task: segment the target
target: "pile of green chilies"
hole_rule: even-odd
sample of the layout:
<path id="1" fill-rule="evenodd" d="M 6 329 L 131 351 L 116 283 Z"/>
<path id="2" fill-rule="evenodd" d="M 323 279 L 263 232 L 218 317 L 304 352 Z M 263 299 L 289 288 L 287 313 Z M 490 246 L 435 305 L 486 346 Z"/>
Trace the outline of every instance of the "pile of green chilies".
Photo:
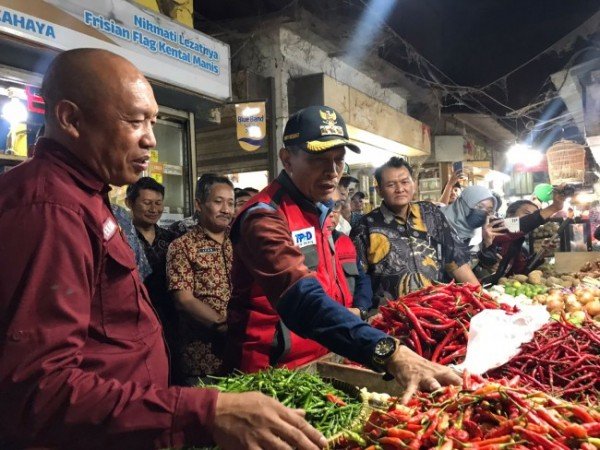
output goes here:
<path id="1" fill-rule="evenodd" d="M 264 371 L 250 374 L 236 373 L 229 377 L 212 377 L 214 384 L 208 385 L 201 383 L 200 387 L 215 387 L 224 392 L 242 392 L 257 391 L 275 398 L 287 407 L 306 410 L 306 420 L 328 438 L 342 431 L 347 430 L 359 415 L 362 407 L 360 400 L 352 397 L 323 380 L 319 376 L 300 371 L 294 371 L 286 369 L 269 369 Z"/>

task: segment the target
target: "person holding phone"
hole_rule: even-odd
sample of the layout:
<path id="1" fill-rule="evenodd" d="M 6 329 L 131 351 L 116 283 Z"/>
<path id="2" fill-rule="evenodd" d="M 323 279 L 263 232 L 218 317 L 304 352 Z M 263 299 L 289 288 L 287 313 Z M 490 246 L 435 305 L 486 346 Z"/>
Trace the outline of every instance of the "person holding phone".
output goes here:
<path id="1" fill-rule="evenodd" d="M 462 187 L 459 181 L 464 177 L 462 170 L 462 162 L 458 163 L 453 163 L 453 172 L 446 184 L 442 192 L 439 202 L 444 205 L 449 205 L 453 203 L 460 195 L 462 191 Z"/>
<path id="2" fill-rule="evenodd" d="M 500 220 L 491 220 L 486 228 L 491 225 L 491 230 L 489 234 L 493 238 L 491 242 L 485 236 L 482 248 L 478 255 L 478 265 L 474 268 L 474 272 L 482 282 L 490 282 L 501 277 L 516 274 L 526 274 L 544 262 L 542 257 L 536 265 L 531 264 L 534 255 L 523 246 L 527 241 L 527 234 L 547 222 L 553 215 L 562 210 L 566 197 L 560 187 L 553 189 L 553 201 L 548 207 L 541 209 L 533 202 L 529 200 L 520 200 L 510 204 L 506 214 L 507 218 L 519 217 L 519 232 L 500 231 Z M 552 244 L 548 243 L 545 247 L 550 248 Z"/>
<path id="3" fill-rule="evenodd" d="M 466 187 L 454 203 L 440 209 L 450 224 L 456 231 L 462 242 L 468 245 L 471 240 L 475 235 L 477 230 L 485 225 L 488 221 L 488 217 L 496 215 L 498 203 L 493 193 L 485 187 L 476 185 Z"/>

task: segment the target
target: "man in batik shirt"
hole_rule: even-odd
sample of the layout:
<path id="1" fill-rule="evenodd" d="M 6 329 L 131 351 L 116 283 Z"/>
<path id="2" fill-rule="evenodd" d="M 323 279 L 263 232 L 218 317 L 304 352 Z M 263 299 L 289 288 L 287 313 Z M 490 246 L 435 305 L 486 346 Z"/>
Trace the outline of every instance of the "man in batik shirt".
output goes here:
<path id="1" fill-rule="evenodd" d="M 231 293 L 230 275 L 232 260 L 232 246 L 228 234 L 228 229 L 234 214 L 234 192 L 232 183 L 225 177 L 213 175 L 201 177 L 196 194 L 196 204 L 198 223 L 185 234 L 171 243 L 167 256 L 168 285 L 180 314 L 180 337 L 182 346 L 179 361 L 185 384 L 192 385 L 196 383 L 198 378 L 220 373 L 223 365 L 222 360 L 225 334 L 227 330 L 226 319 L 226 311 Z"/>
<path id="2" fill-rule="evenodd" d="M 415 190 L 415 182 L 412 177 L 412 168 L 403 158 L 394 157 L 375 171 L 375 175 L 379 192 L 383 200 L 381 206 L 362 217 L 357 227 L 353 229 L 351 235 L 365 270 L 371 278 L 374 295 L 374 305 L 380 304 L 384 300 L 395 299 L 409 292 L 426 286 L 435 281 L 442 281 L 445 272 L 460 282 L 479 283 L 469 265 L 469 249 L 462 243 L 437 206 L 429 202 L 412 202 Z"/>

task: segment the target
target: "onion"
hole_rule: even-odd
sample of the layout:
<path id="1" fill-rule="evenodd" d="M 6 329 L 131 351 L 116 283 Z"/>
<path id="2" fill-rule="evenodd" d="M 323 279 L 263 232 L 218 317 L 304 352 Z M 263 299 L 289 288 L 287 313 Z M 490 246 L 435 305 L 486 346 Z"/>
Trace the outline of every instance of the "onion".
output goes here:
<path id="1" fill-rule="evenodd" d="M 570 318 L 572 323 L 583 323 L 585 320 L 586 316 L 584 312 L 585 311 L 578 310 L 580 311 L 575 311 L 572 313 Z"/>
<path id="2" fill-rule="evenodd" d="M 546 307 L 549 312 L 562 311 L 564 310 L 564 304 L 561 299 L 555 298 L 554 298 L 547 300 Z"/>
<path id="3" fill-rule="evenodd" d="M 586 313 L 593 317 L 600 315 L 600 300 L 595 300 L 586 304 L 583 309 L 587 312 Z"/>
<path id="4" fill-rule="evenodd" d="M 571 312 L 580 311 L 582 307 L 581 303 L 577 302 L 579 301 L 573 301 L 575 302 L 567 303 L 566 304 L 566 311 Z"/>
<path id="5" fill-rule="evenodd" d="M 594 300 L 594 296 L 593 296 L 592 292 L 588 291 L 589 290 L 583 290 L 578 297 L 579 302 L 583 304 L 586 304 Z"/>
<path id="6" fill-rule="evenodd" d="M 559 293 L 553 292 L 555 293 L 552 293 L 548 294 L 546 298 L 547 302 L 549 302 L 553 300 L 558 300 L 562 302 L 562 295 Z"/>
<path id="7" fill-rule="evenodd" d="M 568 294 L 565 298 L 564 300 L 565 304 L 571 304 L 577 302 L 578 302 L 577 296 L 574 294 Z"/>

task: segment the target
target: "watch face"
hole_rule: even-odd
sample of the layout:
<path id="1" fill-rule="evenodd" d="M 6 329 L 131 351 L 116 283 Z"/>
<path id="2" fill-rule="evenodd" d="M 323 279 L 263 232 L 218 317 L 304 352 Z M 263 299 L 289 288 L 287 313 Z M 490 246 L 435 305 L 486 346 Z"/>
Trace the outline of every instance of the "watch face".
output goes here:
<path id="1" fill-rule="evenodd" d="M 375 351 L 375 356 L 378 358 L 382 358 L 384 359 L 390 357 L 394 352 L 396 347 L 396 343 L 394 339 L 390 337 L 391 338 L 386 338 L 382 339 L 376 344 Z"/>

